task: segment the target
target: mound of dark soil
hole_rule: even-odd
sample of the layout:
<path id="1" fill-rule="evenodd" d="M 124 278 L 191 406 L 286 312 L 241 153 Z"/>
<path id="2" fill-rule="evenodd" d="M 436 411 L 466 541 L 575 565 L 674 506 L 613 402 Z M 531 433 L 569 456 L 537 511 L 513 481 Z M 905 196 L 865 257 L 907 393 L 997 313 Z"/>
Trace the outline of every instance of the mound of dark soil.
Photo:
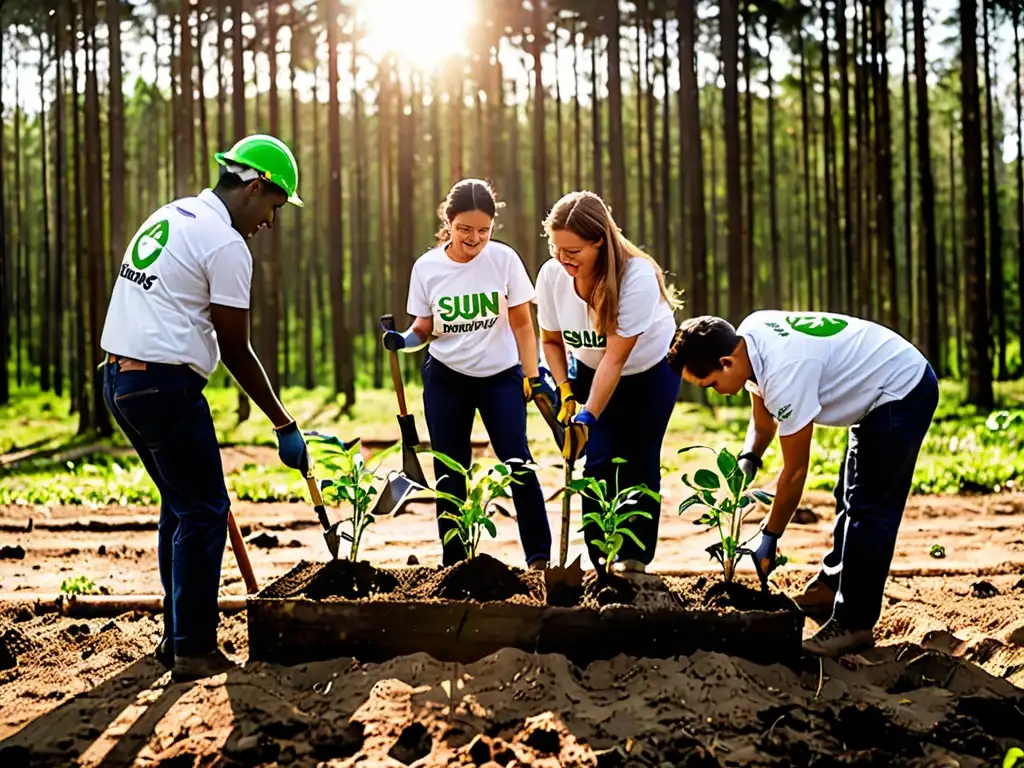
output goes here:
<path id="1" fill-rule="evenodd" d="M 739 582 L 716 581 L 704 592 L 700 601 L 705 607 L 715 609 L 731 609 L 743 611 L 791 611 L 797 608 L 790 598 L 780 593 L 762 591 L 758 588 Z"/>
<path id="2" fill-rule="evenodd" d="M 398 580 L 391 574 L 386 571 L 377 569 L 365 561 L 354 562 L 349 560 L 340 559 L 326 563 L 304 590 L 307 597 L 316 600 L 334 597 L 338 597 L 355 600 L 393 592 L 399 588 Z"/>
<path id="3" fill-rule="evenodd" d="M 441 569 L 431 578 L 418 585 L 415 590 L 415 597 L 484 602 L 508 600 L 518 595 L 529 595 L 532 589 L 523 572 L 517 572 L 504 563 L 487 554 L 479 554 L 474 558 L 462 561 L 453 566 Z"/>
<path id="4" fill-rule="evenodd" d="M 637 588 L 625 578 L 616 574 L 608 574 L 600 579 L 595 577 L 586 583 L 583 593 L 583 598 L 585 602 L 593 601 L 600 606 L 615 604 L 622 604 L 629 605 L 633 604 L 638 592 Z"/>

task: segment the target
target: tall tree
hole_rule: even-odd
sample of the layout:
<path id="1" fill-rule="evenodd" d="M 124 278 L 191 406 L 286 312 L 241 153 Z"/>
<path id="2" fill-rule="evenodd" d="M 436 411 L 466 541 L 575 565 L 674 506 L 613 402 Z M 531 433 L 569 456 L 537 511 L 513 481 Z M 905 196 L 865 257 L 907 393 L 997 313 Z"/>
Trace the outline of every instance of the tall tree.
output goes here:
<path id="1" fill-rule="evenodd" d="M 55 220 L 56 224 L 54 264 L 57 274 L 66 277 L 70 276 L 68 253 L 69 249 L 68 194 L 69 186 L 67 154 L 65 60 L 66 40 L 66 0 L 57 0 L 53 21 L 54 43 L 56 53 L 55 84 L 56 95 L 54 114 L 54 152 Z M 54 285 L 54 325 L 50 343 L 55 351 L 54 370 L 54 392 L 59 397 L 63 395 L 65 371 L 64 328 L 65 313 L 70 291 L 70 279 L 57 279 Z M 3 210 L 3 204 L 0 200 L 0 216 Z M 2 171 L 0 171 L 0 185 L 2 185 Z"/>
<path id="2" fill-rule="evenodd" d="M 703 160 L 699 91 L 697 79 L 695 6 L 688 0 L 677 0 L 676 8 L 679 19 L 680 108 L 678 112 L 681 144 L 686 147 L 692 162 L 681 162 L 681 179 L 682 192 L 680 196 L 681 220 L 686 221 L 689 237 L 690 273 L 689 310 L 691 317 L 708 313 L 708 289 L 705 198 L 704 193 Z"/>
<path id="3" fill-rule="evenodd" d="M 0 379 L 0 405 L 8 404 L 10 397 L 10 334 L 11 288 L 12 284 L 7 213 L 5 189 L 6 185 L 6 157 L 5 136 L 6 132 L 5 127 L 0 127 L 0 353 L 3 357 L 4 364 Z M 0 34 L 0 73 L 5 65 L 5 36 Z M 0 115 L 4 110 L 4 89 L 0 89 Z"/>
<path id="4" fill-rule="evenodd" d="M 767 54 L 765 58 L 767 97 L 767 135 L 769 203 L 770 251 L 772 277 L 771 284 L 771 307 L 781 307 L 783 299 L 782 281 L 783 277 L 780 250 L 779 216 L 777 200 L 777 177 L 775 127 L 776 120 L 775 109 L 775 88 L 773 79 L 772 60 L 775 13 L 771 7 L 766 14 L 765 34 L 767 43 Z"/>
<path id="5" fill-rule="evenodd" d="M 1015 165 L 1016 189 L 1016 216 L 1018 229 L 1017 262 L 1018 302 L 1019 319 L 1018 340 L 1024 347 L 1024 130 L 1022 130 L 1022 108 L 1020 42 L 1020 0 L 1011 0 L 1014 54 L 1014 72 L 1018 73 L 1014 80 L 1014 96 L 1015 102 L 1017 157 Z M 1024 352 L 1021 353 L 1021 368 L 1017 374 L 1024 373 Z"/>
<path id="6" fill-rule="evenodd" d="M 738 25 L 739 11 L 737 0 L 722 0 L 719 16 L 724 77 L 724 108 L 723 123 L 725 139 L 725 160 L 728 233 L 728 248 L 729 282 L 728 317 L 736 323 L 741 319 L 743 310 L 743 281 L 739 277 L 743 275 L 743 228 L 740 151 L 740 125 L 738 83 L 738 50 L 739 40 Z"/>
<path id="7" fill-rule="evenodd" d="M 877 198 L 876 217 L 878 229 L 878 242 L 886 270 L 885 284 L 889 303 L 887 321 L 890 327 L 895 329 L 899 327 L 899 310 L 898 273 L 892 217 L 893 203 L 891 164 L 891 127 L 889 93 L 889 76 L 887 52 L 887 14 L 884 2 L 874 2 L 872 6 L 873 34 L 873 63 L 875 106 L 875 164 L 877 184 Z"/>
<path id="8" fill-rule="evenodd" d="M 903 217 L 904 251 L 904 283 L 906 303 L 906 322 L 903 327 L 907 339 L 915 339 L 916 324 L 914 295 L 915 291 L 915 282 L 913 278 L 913 189 L 911 127 L 911 101 L 909 81 L 910 74 L 908 34 L 908 0 L 901 0 L 901 23 L 903 58 L 902 89 L 903 121 L 904 175 L 903 181 L 904 203 Z"/>
<path id="9" fill-rule="evenodd" d="M 110 64 L 109 69 L 108 124 L 109 186 L 109 216 L 110 262 L 112 266 L 120 263 L 127 245 L 125 239 L 126 164 L 125 159 L 125 120 L 122 77 L 121 36 L 120 30 L 121 12 L 120 3 L 109 0 L 106 4 L 106 22 L 108 30 Z M 190 0 L 182 0 L 186 5 Z"/>
<path id="10" fill-rule="evenodd" d="M 985 91 L 985 128 L 987 151 L 987 196 L 989 235 L 989 293 L 988 300 L 996 352 L 997 375 L 1000 380 L 1007 378 L 1007 365 L 1006 344 L 1007 340 L 1005 306 L 1003 295 L 1004 287 L 1002 241 L 998 185 L 996 174 L 996 158 L 1001 152 L 1002 136 L 997 144 L 995 135 L 994 121 L 993 79 L 990 58 L 991 46 L 989 20 L 992 10 L 990 0 L 982 0 L 983 44 Z"/>
<path id="11" fill-rule="evenodd" d="M 533 119 L 532 132 L 533 144 L 534 217 L 537 222 L 544 220 L 548 209 L 548 167 L 545 128 L 545 118 L 544 87 L 542 77 L 542 54 L 546 44 L 546 29 L 544 4 L 543 0 L 534 0 L 533 4 L 531 53 L 533 62 Z M 536 238 L 530 238 L 527 250 L 530 273 L 535 276 L 539 267 L 538 251 Z"/>
<path id="12" fill-rule="evenodd" d="M 844 292 L 843 307 L 847 313 L 854 313 L 854 294 L 856 257 L 854 246 L 854 224 L 852 200 L 857 193 L 852 183 L 851 131 L 850 120 L 849 44 L 846 15 L 847 11 L 846 0 L 836 0 L 836 17 L 837 63 L 840 81 L 840 106 L 842 161 L 843 180 L 842 185 L 843 210 L 842 227 Z"/>
<path id="13" fill-rule="evenodd" d="M 626 174 L 624 152 L 624 138 L 622 122 L 622 89 L 620 35 L 620 12 L 617 0 L 605 0 L 606 23 L 609 108 L 609 157 L 611 165 L 611 207 L 617 224 L 625 232 L 629 232 L 628 211 L 626 201 Z"/>
<path id="14" fill-rule="evenodd" d="M 90 316 L 90 353 L 86 369 L 96 372 L 95 366 L 101 362 L 103 353 L 100 341 L 109 286 L 104 284 L 104 263 L 106 253 L 103 228 L 104 198 L 100 163 L 102 155 L 97 77 L 96 25 L 95 4 L 84 2 L 84 26 L 87 41 L 86 56 L 86 93 L 84 114 L 88 203 L 87 213 L 88 221 L 87 235 L 89 256 Z M 113 434 L 112 424 L 102 396 L 102 389 L 94 374 L 92 384 L 93 424 L 98 434 L 105 437 Z"/>
<path id="15" fill-rule="evenodd" d="M 918 174 L 921 195 L 919 204 L 920 216 L 920 232 L 923 249 L 925 295 L 921 303 L 926 309 L 925 352 L 931 362 L 937 366 L 940 355 L 938 286 L 936 242 L 935 195 L 931 161 L 931 136 L 927 74 L 926 46 L 924 31 L 924 0 L 913 0 L 915 73 L 917 150 Z"/>
<path id="16" fill-rule="evenodd" d="M 193 4 L 192 0 L 181 0 L 179 40 L 180 38 L 179 71 L 180 94 L 178 101 L 178 135 L 175 140 L 178 162 L 175 179 L 177 197 L 194 194 L 196 157 L 195 146 L 194 115 L 194 90 L 192 52 L 192 28 Z"/>
<path id="17" fill-rule="evenodd" d="M 52 287 L 57 277 L 52 266 L 52 257 L 50 223 L 49 185 L 46 114 L 47 108 L 45 81 L 47 56 L 44 30 L 39 31 L 39 69 L 40 99 L 39 125 L 41 161 L 40 165 L 41 177 L 40 182 L 42 197 L 42 251 L 37 261 L 41 267 L 38 271 L 42 288 L 42 299 L 40 303 L 42 318 L 39 346 L 40 386 L 43 391 L 50 391 L 52 387 L 51 372 L 52 374 L 50 338 L 54 307 L 52 297 Z"/>
<path id="18" fill-rule="evenodd" d="M 263 358 L 268 379 L 275 392 L 279 392 L 281 384 L 280 369 L 280 327 L 281 305 L 283 290 L 280 265 L 281 251 L 281 226 L 274 226 L 270 231 L 269 249 L 264 252 L 265 259 L 262 265 L 264 278 L 263 283 L 265 303 L 262 309 L 265 314 L 260 318 L 263 325 L 266 353 Z M 280 103 L 277 84 L 278 68 L 278 4 L 276 0 L 267 0 L 267 49 L 269 76 L 269 133 L 274 136 L 280 136 Z"/>
<path id="19" fill-rule="evenodd" d="M 977 0 L 960 0 L 961 42 L 961 112 L 964 172 L 964 252 L 967 313 L 967 401 L 981 408 L 991 408 L 994 404 L 992 381 L 991 351 L 986 289 L 984 210 L 984 195 L 982 163 L 982 138 L 979 118 L 980 104 L 977 46 Z"/>

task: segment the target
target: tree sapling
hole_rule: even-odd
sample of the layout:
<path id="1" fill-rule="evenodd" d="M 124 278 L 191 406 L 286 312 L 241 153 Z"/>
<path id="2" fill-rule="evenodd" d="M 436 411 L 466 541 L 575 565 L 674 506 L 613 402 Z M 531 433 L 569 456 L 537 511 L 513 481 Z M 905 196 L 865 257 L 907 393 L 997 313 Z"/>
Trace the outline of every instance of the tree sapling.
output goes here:
<path id="1" fill-rule="evenodd" d="M 444 535 L 443 544 L 447 544 L 454 538 L 459 537 L 470 559 L 476 556 L 484 529 L 493 539 L 498 533 L 492 517 L 497 510 L 496 499 L 511 499 L 510 485 L 521 482 L 515 477 L 536 467 L 518 458 L 497 463 L 481 475 L 482 465 L 475 463 L 467 468 L 454 459 L 440 452 L 426 450 L 422 452 L 437 459 L 447 467 L 465 478 L 467 491 L 465 500 L 436 489 L 436 483 L 430 490 L 436 497 L 449 501 L 457 507 L 457 513 L 443 512 L 440 517 L 454 522 L 455 526 Z"/>
<path id="2" fill-rule="evenodd" d="M 374 466 L 370 469 L 362 456 L 360 440 L 348 447 L 337 437 L 316 432 L 307 432 L 310 448 L 315 448 L 317 462 L 335 474 L 333 478 L 326 478 L 321 481 L 325 502 L 334 501 L 337 505 L 347 501 L 352 507 L 352 516 L 343 522 L 351 522 L 351 544 L 349 558 L 354 563 L 357 559 L 363 533 L 376 520 L 370 508 L 379 490 L 374 483 L 387 479 L 377 474 L 384 459 L 401 448 L 401 443 L 397 442 L 388 448 L 371 456 Z"/>
<path id="3" fill-rule="evenodd" d="M 726 583 L 732 581 L 738 561 L 743 555 L 750 555 L 764 584 L 765 574 L 760 573 L 760 566 L 753 552 L 743 546 L 748 542 L 739 543 L 743 519 L 756 501 L 768 505 L 772 504 L 772 495 L 758 489 L 748 490 L 749 481 L 739 465 L 736 457 L 724 447 L 720 452 L 702 444 L 679 449 L 680 454 L 699 448 L 711 451 L 716 457 L 716 470 L 700 469 L 694 475 L 692 480 L 684 473 L 681 479 L 683 483 L 695 492 L 680 503 L 678 510 L 681 514 L 691 507 L 701 506 L 707 509 L 695 523 L 716 529 L 721 540 L 707 548 L 710 555 L 721 564 Z M 776 565 L 784 564 L 787 560 L 781 555 L 776 557 Z"/>

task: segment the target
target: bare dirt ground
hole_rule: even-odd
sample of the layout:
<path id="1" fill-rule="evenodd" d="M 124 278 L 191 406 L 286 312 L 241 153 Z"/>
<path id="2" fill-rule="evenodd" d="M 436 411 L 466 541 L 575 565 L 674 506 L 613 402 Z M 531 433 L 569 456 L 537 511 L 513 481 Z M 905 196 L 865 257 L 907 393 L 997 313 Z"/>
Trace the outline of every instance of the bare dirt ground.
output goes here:
<path id="1" fill-rule="evenodd" d="M 674 660 L 619 658 L 580 668 L 559 657 L 505 650 L 469 665 L 443 664 L 420 654 L 373 665 L 346 658 L 291 667 L 247 662 L 245 615 L 225 616 L 220 638 L 240 668 L 195 684 L 174 684 L 151 656 L 161 629 L 154 617 L 137 613 L 86 621 L 38 611 L 19 602 L 0 603 L 0 766 L 398 765 L 613 766 L 796 765 L 997 765 L 1007 747 L 1024 741 L 1024 494 L 965 498 L 913 497 L 905 515 L 877 635 L 879 648 L 837 661 L 806 660 L 792 668 L 703 653 Z M 68 576 L 86 575 L 111 594 L 158 594 L 155 508 L 105 509 L 0 507 L 0 585 L 0 596 L 55 596 Z M 235 504 L 234 514 L 248 533 L 250 558 L 262 587 L 302 560 L 325 560 L 328 554 L 311 509 L 303 504 Z M 404 565 L 412 555 L 425 566 L 440 561 L 432 506 L 416 503 L 409 513 L 370 527 L 360 557 L 379 565 Z M 782 542 L 791 563 L 772 576 L 776 587 L 793 595 L 810 578 L 829 543 L 834 516 L 831 496 L 812 492 Z M 713 536 L 664 504 L 656 572 L 715 571 L 704 550 Z M 498 519 L 498 539 L 486 539 L 482 550 L 518 566 L 523 559 L 513 520 Z M 223 560 L 222 595 L 245 594 L 231 551 Z M 541 477 L 545 490 L 557 488 L 561 471 L 547 467 Z M 557 553 L 560 502 L 548 505 Z M 252 450 L 225 453 L 225 463 L 252 460 Z M 575 521 L 569 559 L 584 551 Z M 684 497 L 676 480 L 663 488 L 670 500 Z M 935 543 L 946 549 L 942 560 L 928 554 Z"/>

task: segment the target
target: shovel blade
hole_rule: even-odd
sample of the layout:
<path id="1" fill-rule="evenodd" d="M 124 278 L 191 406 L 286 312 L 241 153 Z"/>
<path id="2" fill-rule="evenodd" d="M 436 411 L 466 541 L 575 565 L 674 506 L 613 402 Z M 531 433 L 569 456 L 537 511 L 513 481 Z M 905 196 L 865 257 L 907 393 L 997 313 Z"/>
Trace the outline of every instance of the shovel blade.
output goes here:
<path id="1" fill-rule="evenodd" d="M 402 473 L 391 472 L 384 487 L 377 497 L 372 512 L 375 518 L 385 516 L 400 514 L 408 501 L 419 491 L 425 490 L 425 486 L 413 481 Z"/>
<path id="2" fill-rule="evenodd" d="M 324 530 L 324 537 L 329 551 L 333 559 L 338 559 L 343 541 L 352 542 L 352 536 L 341 529 L 342 523 L 335 523 Z"/>
<path id="3" fill-rule="evenodd" d="M 581 554 L 567 567 L 553 567 L 544 571 L 547 600 L 550 605 L 565 607 L 571 607 L 577 604 L 582 597 L 584 572 L 581 566 Z"/>

